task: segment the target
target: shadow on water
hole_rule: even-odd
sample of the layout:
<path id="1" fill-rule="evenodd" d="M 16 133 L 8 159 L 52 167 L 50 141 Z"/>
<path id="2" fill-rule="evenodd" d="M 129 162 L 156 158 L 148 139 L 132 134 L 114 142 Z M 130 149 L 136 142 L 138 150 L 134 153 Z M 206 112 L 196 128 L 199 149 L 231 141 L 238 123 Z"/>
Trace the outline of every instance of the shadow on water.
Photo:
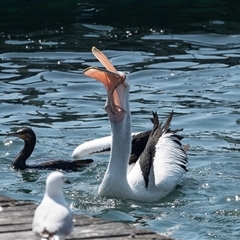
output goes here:
<path id="1" fill-rule="evenodd" d="M 96 45 L 100 48 L 126 50 L 124 49 L 138 50 L 142 49 L 142 38 L 148 35 L 156 34 L 165 35 L 189 33 L 222 34 L 235 34 L 239 33 L 239 27 L 240 17 L 238 11 L 240 3 L 237 1 L 222 1 L 218 0 L 206 1 L 165 1 L 118 1 L 113 3 L 110 1 L 80 1 L 76 0 L 56 1 L 46 1 L 11 0 L 0 2 L 0 52 L 11 51 L 52 51 L 56 50 L 85 51 Z M 168 49 L 161 49 L 161 53 L 165 55 L 173 47 L 169 45 Z M 160 43 L 155 44 L 154 48 L 162 47 Z M 149 49 L 153 48 L 152 42 L 149 42 Z M 169 44 L 173 40 L 169 37 Z M 60 65 L 54 65 L 55 69 Z"/>
<path id="2" fill-rule="evenodd" d="M 200 0 L 194 1 L 183 1 L 175 0 L 171 1 L 163 0 L 142 1 L 134 0 L 110 1 L 96 1 L 91 0 L 85 1 L 73 0 L 57 1 L 55 0 L 51 1 L 45 0 L 39 1 L 17 0 L 3 0 L 0 4 L 0 28 L 2 32 L 20 34 L 24 32 L 29 33 L 32 31 L 49 31 L 49 34 L 56 35 L 60 34 L 66 31 L 65 27 L 68 27 L 74 23 L 87 23 L 99 25 L 109 25 L 123 30 L 129 27 L 139 27 L 139 32 L 150 28 L 155 28 L 177 33 L 195 31 L 226 33 L 239 32 L 239 24 L 240 18 L 239 13 L 240 3 L 236 0 L 229 1 L 215 0 L 204 1 Z"/>

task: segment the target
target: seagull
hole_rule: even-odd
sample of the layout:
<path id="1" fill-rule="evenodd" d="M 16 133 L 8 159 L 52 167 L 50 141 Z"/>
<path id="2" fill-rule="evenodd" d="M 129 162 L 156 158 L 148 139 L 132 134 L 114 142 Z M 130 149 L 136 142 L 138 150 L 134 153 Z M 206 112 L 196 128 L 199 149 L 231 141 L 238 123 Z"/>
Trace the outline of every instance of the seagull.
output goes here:
<path id="1" fill-rule="evenodd" d="M 160 122 L 157 113 L 153 112 L 152 122 L 153 126 L 146 143 L 145 147 L 140 152 L 140 156 L 129 164 L 132 142 L 131 116 L 129 102 L 129 90 L 130 86 L 127 81 L 127 77 L 124 73 L 117 71 L 105 55 L 94 46 L 91 51 L 94 55 L 102 64 L 107 69 L 101 69 L 94 67 L 87 68 L 83 73 L 87 76 L 95 79 L 101 82 L 107 90 L 107 98 L 105 106 L 105 110 L 109 118 L 112 134 L 110 156 L 108 166 L 97 194 L 101 196 L 130 199 L 145 202 L 153 202 L 158 201 L 173 191 L 183 175 L 187 172 L 187 152 L 189 145 L 183 146 L 181 142 L 182 137 L 177 133 L 183 129 L 171 130 L 170 128 L 173 112 L 170 113 L 168 118 L 164 124 Z"/>
<path id="2" fill-rule="evenodd" d="M 65 183 L 70 183 L 64 176 L 61 172 L 54 171 L 47 177 L 45 194 L 42 201 L 38 207 L 36 208 L 32 224 L 32 229 L 35 235 L 41 237 L 41 239 L 55 240 L 64 240 L 66 235 L 70 234 L 73 229 L 73 221 L 71 212 L 64 197 L 62 190 L 62 185 Z"/>

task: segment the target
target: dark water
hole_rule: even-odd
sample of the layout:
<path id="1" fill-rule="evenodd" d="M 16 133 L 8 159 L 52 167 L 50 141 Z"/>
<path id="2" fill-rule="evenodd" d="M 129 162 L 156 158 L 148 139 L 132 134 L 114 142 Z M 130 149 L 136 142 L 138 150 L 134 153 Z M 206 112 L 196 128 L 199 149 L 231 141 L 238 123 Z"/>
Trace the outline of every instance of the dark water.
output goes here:
<path id="1" fill-rule="evenodd" d="M 240 235 L 239 187 L 240 183 L 239 145 L 240 141 L 239 131 L 240 119 L 239 101 L 240 83 L 240 40 L 237 8 L 239 4 L 237 1 L 225 2 L 213 1 L 205 3 L 198 1 L 172 4 L 158 1 L 136 3 L 123 1 L 117 4 L 84 2 L 74 5 L 76 1 L 70 1 L 68 7 L 52 4 L 40 7 L 38 12 L 31 4 L 22 8 L 18 6 L 14 8 L 20 15 L 5 15 L 6 25 L 2 24 L 0 43 L 0 177 L 0 193 L 18 199 L 39 202 L 43 196 L 46 177 L 50 171 L 27 170 L 16 172 L 10 168 L 11 162 L 23 145 L 22 141 L 14 138 L 4 138 L 5 132 L 25 126 L 32 126 L 38 137 L 36 148 L 31 157 L 32 161 L 44 157 L 71 159 L 71 153 L 77 145 L 87 140 L 109 135 L 110 129 L 106 114 L 103 108 L 106 96 L 104 88 L 98 83 L 82 75 L 82 70 L 89 66 L 100 66 L 91 53 L 91 47 L 95 46 L 102 50 L 111 60 L 118 70 L 126 72 L 131 85 L 130 100 L 134 133 L 151 128 L 150 117 L 152 111 L 156 111 L 164 121 L 171 110 L 175 111 L 172 128 L 184 128 L 184 143 L 190 143 L 189 160 L 189 170 L 175 191 L 158 203 L 146 204 L 127 200 L 105 199 L 97 196 L 97 191 L 108 162 L 108 155 L 96 157 L 93 165 L 78 172 L 66 172 L 67 177 L 72 181 L 72 189 L 63 189 L 74 212 L 104 218 L 154 230 L 178 239 L 239 239 Z M 13 5 L 4 8 L 8 13 L 13 11 Z M 23 10 L 30 11 L 32 15 L 24 14 Z M 142 12 L 135 8 L 137 3 Z M 60 13 L 53 12 L 56 7 Z"/>

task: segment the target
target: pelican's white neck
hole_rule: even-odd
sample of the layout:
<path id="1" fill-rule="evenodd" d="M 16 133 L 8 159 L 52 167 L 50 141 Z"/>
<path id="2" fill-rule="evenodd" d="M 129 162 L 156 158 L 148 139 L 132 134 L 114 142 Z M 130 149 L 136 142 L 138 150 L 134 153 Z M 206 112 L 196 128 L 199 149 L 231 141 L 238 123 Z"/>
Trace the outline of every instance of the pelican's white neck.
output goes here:
<path id="1" fill-rule="evenodd" d="M 108 167 L 101 185 L 100 184 L 99 193 L 101 195 L 113 196 L 117 195 L 113 192 L 117 191 L 118 192 L 122 190 L 128 192 L 129 186 L 127 179 L 127 174 L 128 162 L 131 151 L 131 143 L 132 139 L 131 134 L 131 116 L 129 108 L 129 84 L 124 91 L 124 109 L 126 110 L 125 115 L 122 121 L 118 122 L 111 121 L 111 117 L 110 119 L 112 135 L 112 147 Z"/>
<path id="2" fill-rule="evenodd" d="M 131 125 L 130 114 L 126 113 L 124 120 L 118 123 L 112 123 L 111 121 L 112 139 L 112 150 L 110 155 L 109 170 L 114 172 L 116 174 L 122 178 L 127 178 L 127 167 L 130 154 L 131 150 Z"/>

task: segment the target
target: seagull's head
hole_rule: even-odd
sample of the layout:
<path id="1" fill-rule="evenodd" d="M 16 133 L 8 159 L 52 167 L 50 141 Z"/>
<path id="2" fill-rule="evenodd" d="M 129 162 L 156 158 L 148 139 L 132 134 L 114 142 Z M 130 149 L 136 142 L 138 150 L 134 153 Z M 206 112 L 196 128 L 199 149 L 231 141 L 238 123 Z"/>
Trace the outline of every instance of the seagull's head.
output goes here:
<path id="1" fill-rule="evenodd" d="M 65 177 L 63 173 L 61 172 L 55 171 L 51 173 L 50 173 L 48 177 L 47 176 L 46 185 L 46 189 L 47 193 L 51 195 L 52 194 L 59 192 L 62 192 L 61 189 L 64 183 L 70 183 Z"/>

